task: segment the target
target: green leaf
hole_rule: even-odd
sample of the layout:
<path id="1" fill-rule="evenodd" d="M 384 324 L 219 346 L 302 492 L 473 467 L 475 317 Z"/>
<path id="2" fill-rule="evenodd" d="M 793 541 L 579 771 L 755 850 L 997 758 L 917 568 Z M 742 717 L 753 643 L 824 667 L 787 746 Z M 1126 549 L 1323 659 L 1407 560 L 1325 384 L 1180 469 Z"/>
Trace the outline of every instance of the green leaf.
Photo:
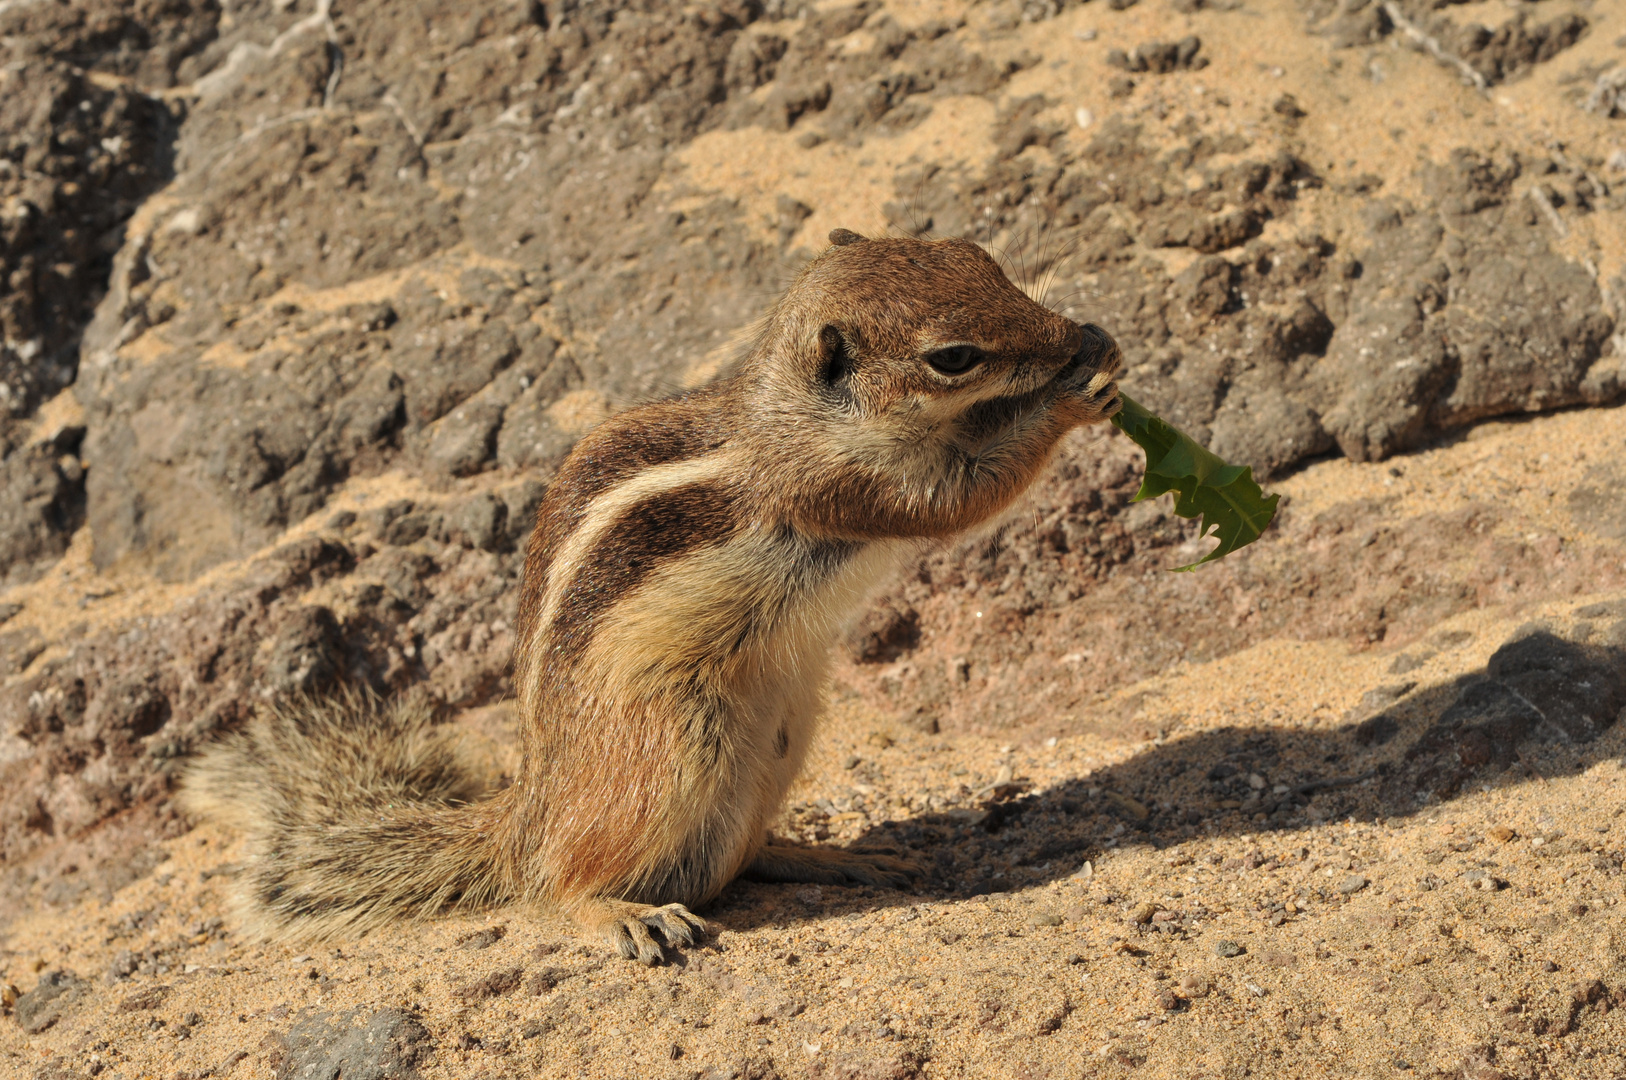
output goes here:
<path id="1" fill-rule="evenodd" d="M 1266 496 L 1252 477 L 1251 467 L 1230 465 L 1121 392 L 1122 409 L 1111 421 L 1146 452 L 1147 470 L 1135 502 L 1175 492 L 1174 513 L 1188 519 L 1202 517 L 1199 536 L 1217 538 L 1220 544 L 1196 563 L 1174 569 L 1187 572 L 1255 541 L 1273 519 L 1280 495 Z"/>

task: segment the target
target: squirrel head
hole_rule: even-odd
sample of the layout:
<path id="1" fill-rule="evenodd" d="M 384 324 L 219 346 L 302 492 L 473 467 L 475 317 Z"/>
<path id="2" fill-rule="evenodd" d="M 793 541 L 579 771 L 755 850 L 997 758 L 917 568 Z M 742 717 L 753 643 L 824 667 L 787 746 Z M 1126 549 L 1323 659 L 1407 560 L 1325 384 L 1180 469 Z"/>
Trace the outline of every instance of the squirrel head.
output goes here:
<path id="1" fill-rule="evenodd" d="M 890 417 L 906 427 L 944 424 L 986 400 L 1026 396 L 1076 372 L 1088 373 L 1117 364 L 1117 347 L 1104 331 L 1074 322 L 1037 303 L 1015 286 L 982 247 L 963 239 L 866 238 L 839 228 L 830 234 L 831 246 L 812 261 L 794 281 L 770 318 L 771 335 L 756 350 L 757 375 L 772 384 L 777 398 L 785 392 L 823 404 L 850 419 L 883 423 Z"/>

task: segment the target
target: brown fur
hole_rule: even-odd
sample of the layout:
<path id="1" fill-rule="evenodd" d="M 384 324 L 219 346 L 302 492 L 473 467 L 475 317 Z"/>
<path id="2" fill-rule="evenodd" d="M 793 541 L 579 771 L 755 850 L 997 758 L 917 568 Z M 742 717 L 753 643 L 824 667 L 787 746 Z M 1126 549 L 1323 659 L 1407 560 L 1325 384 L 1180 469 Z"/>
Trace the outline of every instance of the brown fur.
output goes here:
<path id="1" fill-rule="evenodd" d="M 1104 332 L 1060 317 L 1019 292 L 981 249 L 965 241 L 870 240 L 839 230 L 762 323 L 736 375 L 715 387 L 621 413 L 586 437 L 560 469 L 537 516 L 521 596 L 515 661 L 523 761 L 513 787 L 479 804 L 441 775 L 445 751 L 410 708 L 305 703 L 278 713 L 211 751 L 191 772 L 194 805 L 234 816 L 258 837 L 247 903 L 264 933 L 335 934 L 457 905 L 514 897 L 568 913 L 631 957 L 654 963 L 664 942 L 688 944 L 704 924 L 690 913 L 742 872 L 769 880 L 903 884 L 908 867 L 881 856 L 767 843 L 767 830 L 811 743 L 829 646 L 875 588 L 926 545 L 991 521 L 1029 487 L 1066 431 L 1115 412 L 1118 348 Z M 982 359 L 967 371 L 944 374 L 970 354 Z"/>

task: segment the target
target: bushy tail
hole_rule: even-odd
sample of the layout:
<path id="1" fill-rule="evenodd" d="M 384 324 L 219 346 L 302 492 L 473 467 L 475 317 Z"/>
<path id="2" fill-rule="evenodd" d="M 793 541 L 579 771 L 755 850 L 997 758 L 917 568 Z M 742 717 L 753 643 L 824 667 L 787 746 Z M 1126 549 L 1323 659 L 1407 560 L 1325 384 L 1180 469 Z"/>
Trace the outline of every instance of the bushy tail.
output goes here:
<path id="1" fill-rule="evenodd" d="M 238 879 L 238 899 L 248 932 L 264 938 L 319 938 L 356 934 L 400 918 L 428 916 L 455 906 L 484 906 L 506 898 L 494 865 L 493 803 L 477 804 L 487 785 L 464 761 L 447 733 L 432 728 L 432 712 L 423 698 L 409 695 L 387 704 L 368 692 L 347 691 L 325 699 L 302 698 L 261 710 L 243 731 L 210 745 L 184 774 L 182 799 L 194 813 L 238 827 L 249 834 L 251 854 Z"/>

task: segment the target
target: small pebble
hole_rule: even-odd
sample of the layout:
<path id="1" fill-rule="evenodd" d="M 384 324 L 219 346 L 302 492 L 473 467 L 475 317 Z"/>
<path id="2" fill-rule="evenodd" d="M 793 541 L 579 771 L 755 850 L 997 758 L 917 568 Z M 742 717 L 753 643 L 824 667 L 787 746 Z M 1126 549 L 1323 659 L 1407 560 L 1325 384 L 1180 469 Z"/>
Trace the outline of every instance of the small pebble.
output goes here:
<path id="1" fill-rule="evenodd" d="M 1150 922 L 1155 914 L 1161 908 L 1153 901 L 1143 901 L 1132 909 L 1127 917 L 1127 921 L 1134 924 L 1145 924 Z"/>
<path id="2" fill-rule="evenodd" d="M 1041 911 L 1030 916 L 1028 920 L 1029 925 L 1036 927 L 1059 926 L 1065 921 L 1061 915 L 1053 911 Z"/>
<path id="3" fill-rule="evenodd" d="M 1224 939 L 1215 943 L 1214 948 L 1215 954 L 1226 959 L 1238 956 L 1245 952 L 1244 947 L 1235 941 Z"/>
<path id="4" fill-rule="evenodd" d="M 1351 895 L 1364 889 L 1370 882 L 1363 876 L 1356 873 L 1345 878 L 1338 886 L 1338 891 L 1346 895 Z"/>

